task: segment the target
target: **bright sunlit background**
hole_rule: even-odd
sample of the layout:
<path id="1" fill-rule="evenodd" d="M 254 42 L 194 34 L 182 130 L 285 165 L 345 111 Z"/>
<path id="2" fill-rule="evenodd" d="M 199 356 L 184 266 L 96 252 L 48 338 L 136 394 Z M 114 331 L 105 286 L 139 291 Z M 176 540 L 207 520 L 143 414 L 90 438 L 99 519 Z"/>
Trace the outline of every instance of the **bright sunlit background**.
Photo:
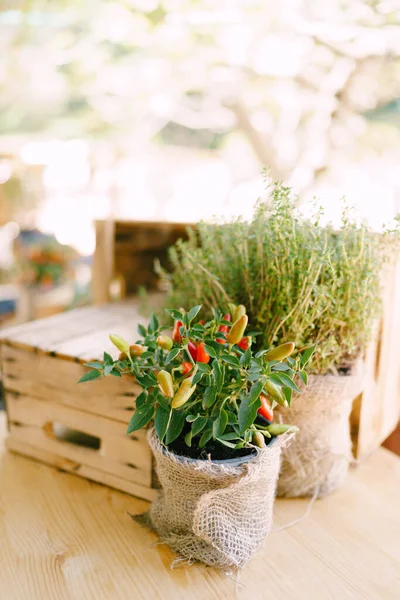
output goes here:
<path id="1" fill-rule="evenodd" d="M 269 165 L 273 178 L 282 179 L 294 187 L 303 203 L 317 195 L 325 205 L 327 217 L 334 219 L 340 209 L 339 199 L 344 195 L 377 228 L 400 209 L 400 9 L 398 0 L 366 1 L 268 0 L 87 0 L 83 3 L 75 0 L 10 0 L 0 3 L 0 269 L 8 269 L 13 262 L 10 244 L 24 231 L 38 230 L 48 238 L 55 254 L 66 244 L 81 257 L 91 257 L 95 247 L 94 220 L 113 216 L 125 219 L 191 222 L 216 215 L 250 214 L 254 202 L 263 191 L 262 166 Z"/>

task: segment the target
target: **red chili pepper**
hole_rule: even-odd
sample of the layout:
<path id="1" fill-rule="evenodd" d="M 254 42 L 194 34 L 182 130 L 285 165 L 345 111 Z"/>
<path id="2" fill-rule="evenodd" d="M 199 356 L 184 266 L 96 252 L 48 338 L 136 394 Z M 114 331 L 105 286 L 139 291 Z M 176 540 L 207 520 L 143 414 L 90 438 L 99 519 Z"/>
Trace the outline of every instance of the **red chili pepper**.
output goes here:
<path id="1" fill-rule="evenodd" d="M 197 362 L 205 363 L 209 363 L 210 358 L 209 354 L 206 352 L 203 341 L 197 345 L 197 359 L 196 357 Z"/>
<path id="2" fill-rule="evenodd" d="M 181 343 L 182 341 L 182 337 L 179 330 L 180 328 L 183 324 L 181 321 L 175 321 L 172 337 L 173 341 L 177 343 Z"/>
<path id="3" fill-rule="evenodd" d="M 228 333 L 229 329 L 229 326 L 227 325 L 220 325 L 218 329 L 218 331 L 224 333 Z M 226 339 L 220 338 L 216 338 L 216 341 L 219 343 L 224 344 L 226 343 Z M 224 316 L 224 320 L 229 321 L 231 321 L 231 316 L 229 313 Z"/>
<path id="4" fill-rule="evenodd" d="M 205 324 L 205 320 L 200 320 L 199 323 L 200 324 L 204 326 Z"/>
<path id="5" fill-rule="evenodd" d="M 263 417 L 269 421 L 273 421 L 273 413 L 272 409 L 268 400 L 264 395 L 260 395 L 260 400 L 262 404 L 260 408 L 258 409 L 258 413 Z"/>
<path id="6" fill-rule="evenodd" d="M 193 368 L 193 367 L 192 363 L 188 362 L 184 362 L 180 365 L 179 369 L 180 373 L 184 375 L 188 374 Z"/>
<path id="7" fill-rule="evenodd" d="M 240 340 L 241 341 L 237 344 L 242 350 L 246 351 L 249 347 L 249 337 L 245 337 Z"/>
<path id="8" fill-rule="evenodd" d="M 195 360 L 196 362 L 197 358 L 197 354 L 198 350 L 197 345 L 193 342 L 189 341 L 188 346 L 189 353 L 190 353 L 194 361 Z"/>

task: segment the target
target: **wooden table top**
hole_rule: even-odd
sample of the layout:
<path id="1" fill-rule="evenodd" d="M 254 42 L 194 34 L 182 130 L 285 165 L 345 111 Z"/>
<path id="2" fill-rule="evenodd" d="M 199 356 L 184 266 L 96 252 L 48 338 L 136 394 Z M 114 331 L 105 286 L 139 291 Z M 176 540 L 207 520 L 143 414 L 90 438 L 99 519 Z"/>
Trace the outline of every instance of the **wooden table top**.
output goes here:
<path id="1" fill-rule="evenodd" d="M 272 532 L 263 548 L 240 574 L 240 585 L 220 572 L 200 565 L 170 569 L 175 556 L 165 545 L 156 545 L 157 537 L 131 520 L 127 513 L 140 513 L 146 509 L 148 503 L 5 451 L 4 442 L 6 431 L 4 414 L 0 414 L 0 600 L 219 600 L 223 598 L 245 600 L 323 600 L 328 599 L 399 600 L 400 593 L 400 458 L 381 448 L 367 461 L 351 473 L 344 489 L 314 504 L 308 517 L 284 530 Z M 275 528 L 286 524 L 306 513 L 307 500 L 278 500 L 275 509 Z"/>

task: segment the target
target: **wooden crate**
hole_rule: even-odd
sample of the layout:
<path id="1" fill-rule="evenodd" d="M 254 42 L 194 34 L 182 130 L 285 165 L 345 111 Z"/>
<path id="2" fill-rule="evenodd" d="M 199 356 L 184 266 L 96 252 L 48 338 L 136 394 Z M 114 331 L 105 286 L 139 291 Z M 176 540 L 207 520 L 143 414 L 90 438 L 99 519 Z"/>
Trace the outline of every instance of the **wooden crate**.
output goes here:
<path id="1" fill-rule="evenodd" d="M 133 221 L 109 220 L 96 222 L 96 248 L 93 266 L 93 299 L 96 304 L 108 302 L 112 299 L 111 287 L 112 281 L 118 281 L 120 286 L 120 297 L 122 298 L 136 292 L 139 286 L 144 286 L 148 289 L 157 288 L 158 278 L 154 271 L 154 263 L 155 259 L 159 260 L 164 267 L 168 267 L 168 248 L 181 238 L 187 239 L 187 227 L 191 224 L 162 222 L 141 222 Z"/>
<path id="2" fill-rule="evenodd" d="M 114 355 L 116 351 L 109 341 L 109 332 L 119 333 L 131 341 L 137 339 L 137 323 L 144 320 L 139 317 L 136 301 L 98 307 L 84 308 L 5 330 L 1 332 L 0 355 L 9 431 L 7 449 L 26 455 L 64 470 L 110 486 L 148 500 L 154 499 L 153 458 L 143 430 L 127 437 L 126 428 L 135 407 L 135 398 L 140 391 L 133 379 L 108 377 L 103 380 L 78 385 L 77 382 L 86 370 L 83 363 L 100 357 L 103 349 Z"/>

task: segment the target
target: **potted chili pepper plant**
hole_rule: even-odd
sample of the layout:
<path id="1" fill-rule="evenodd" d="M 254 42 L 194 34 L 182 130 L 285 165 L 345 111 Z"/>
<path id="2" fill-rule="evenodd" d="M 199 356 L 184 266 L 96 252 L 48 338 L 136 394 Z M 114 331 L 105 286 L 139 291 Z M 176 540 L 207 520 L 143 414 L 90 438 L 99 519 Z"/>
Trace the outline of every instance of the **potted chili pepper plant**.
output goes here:
<path id="1" fill-rule="evenodd" d="M 210 320 L 195 322 L 202 306 L 198 305 L 187 312 L 180 310 L 167 310 L 175 322 L 172 337 L 168 337 L 153 314 L 147 327 L 139 326 L 141 337 L 133 346 L 116 334 L 109 337 L 121 353 L 117 360 L 100 367 L 98 363 L 80 381 L 87 381 L 109 374 L 120 376 L 132 373 L 143 390 L 136 400 L 136 408 L 128 428 L 128 434 L 153 422 L 154 426 L 149 431 L 149 441 L 156 459 L 157 471 L 162 490 L 147 515 L 147 522 L 172 548 L 189 561 L 196 560 L 221 568 L 243 567 L 267 535 L 272 523 L 272 510 L 280 464 L 281 450 L 296 427 L 273 421 L 273 410 L 278 404 L 289 408 L 293 392 L 299 391 L 294 379 L 298 376 L 305 377 L 303 357 L 290 360 L 295 344 L 287 343 L 269 353 L 262 350 L 256 352 L 251 349 L 251 333 L 246 333 L 248 319 L 243 306 L 235 307 L 235 314 L 214 310 Z"/>
<path id="2" fill-rule="evenodd" d="M 191 231 L 187 242 L 180 241 L 171 249 L 172 273 L 160 272 L 169 287 L 168 302 L 180 304 L 202 298 L 205 315 L 209 314 L 213 306 L 223 306 L 230 302 L 246 305 L 251 325 L 262 332 L 255 345 L 261 348 L 293 341 L 302 353 L 316 349 L 309 367 L 311 375 L 308 388 L 291 408 L 291 421 L 301 428 L 293 443 L 283 451 L 282 470 L 278 485 L 278 495 L 289 496 L 325 495 L 343 484 L 351 458 L 351 444 L 349 418 L 353 401 L 363 389 L 361 362 L 380 309 L 380 278 L 386 264 L 395 254 L 394 247 L 398 247 L 398 226 L 379 236 L 364 224 L 357 223 L 345 207 L 340 228 L 322 224 L 323 211 L 317 207 L 310 218 L 301 213 L 289 188 L 278 182 L 269 186 L 269 198 L 257 202 L 253 219 L 249 222 L 239 219 L 223 224 L 199 223 L 196 235 Z M 283 420 L 287 416 L 285 407 L 279 407 Z"/>

